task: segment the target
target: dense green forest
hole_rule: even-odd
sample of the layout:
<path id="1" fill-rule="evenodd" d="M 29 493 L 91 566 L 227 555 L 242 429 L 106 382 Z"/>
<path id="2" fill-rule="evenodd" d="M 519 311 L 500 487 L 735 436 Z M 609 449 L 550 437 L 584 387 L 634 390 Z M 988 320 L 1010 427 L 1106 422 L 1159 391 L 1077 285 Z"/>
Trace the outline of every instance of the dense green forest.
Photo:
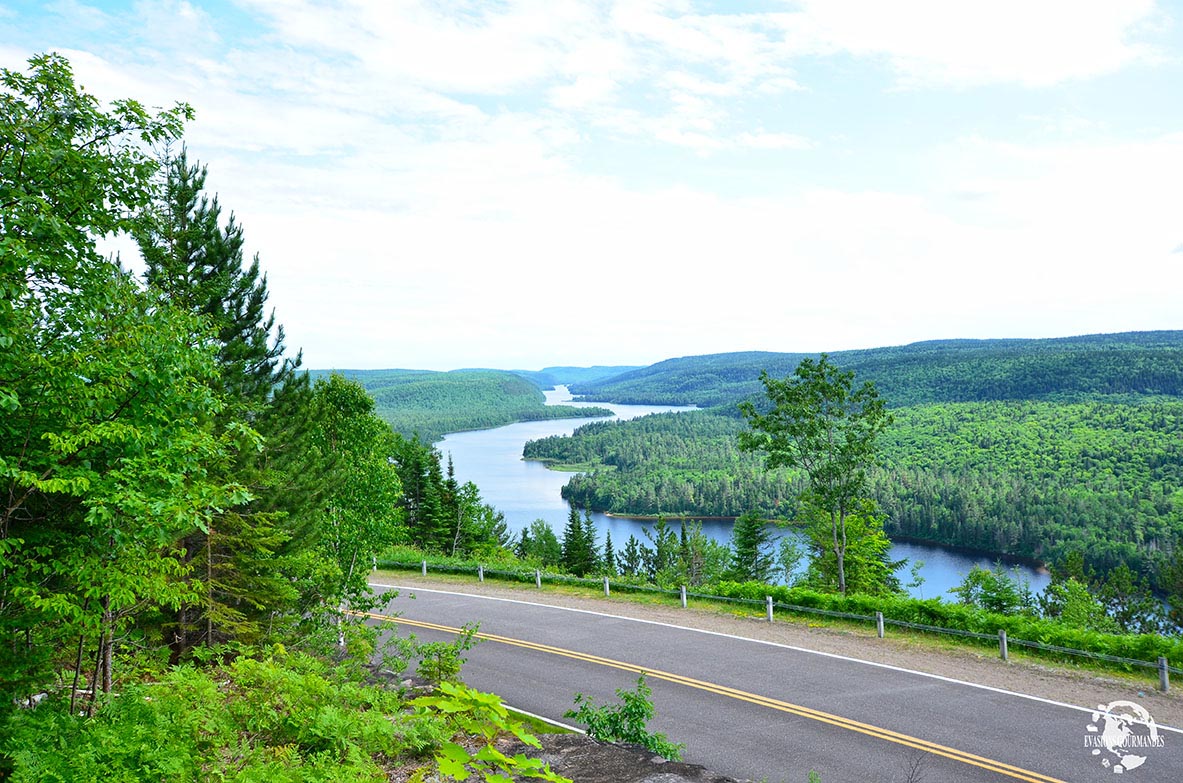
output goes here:
<path id="1" fill-rule="evenodd" d="M 894 423 L 881 440 L 881 464 L 872 479 L 873 495 L 888 516 L 887 533 L 1056 563 L 1077 550 L 1102 574 L 1124 564 L 1156 581 L 1183 545 L 1183 408 L 1174 380 L 1183 376 L 1183 333 L 1169 332 L 1026 341 L 958 341 L 836 354 L 882 375 L 882 387 L 895 390 Z M 765 472 L 759 459 L 739 452 L 736 439 L 743 426 L 732 403 L 706 411 L 586 425 L 569 438 L 551 438 L 527 444 L 525 456 L 589 469 L 569 482 L 563 495 L 576 504 L 620 514 L 677 514 L 735 516 L 753 509 L 774 517 L 793 518 L 800 481 L 788 472 Z M 759 363 L 784 364 L 787 354 L 738 354 L 677 360 L 617 379 L 616 392 L 629 387 L 644 400 L 717 401 L 758 385 Z M 665 382 L 677 385 L 675 391 L 659 392 Z"/>
<path id="2" fill-rule="evenodd" d="M 889 404 L 896 407 L 935 402 L 1045 399 L 1071 401 L 1103 398 L 1127 399 L 1158 395 L 1183 397 L 1183 331 L 1165 331 L 1045 339 L 953 340 L 921 342 L 903 346 L 834 352 L 829 355 L 843 369 L 855 371 L 860 380 L 872 381 Z M 763 369 L 776 378 L 788 375 L 808 353 L 745 352 L 672 359 L 614 377 L 572 385 L 572 392 L 588 399 L 643 404 L 691 404 L 705 407 L 734 404 L 763 394 L 758 378 Z"/>
<path id="3" fill-rule="evenodd" d="M 434 442 L 451 432 L 489 428 L 520 421 L 612 415 L 609 410 L 596 407 L 546 406 L 540 387 L 516 373 L 496 370 L 461 370 L 446 372 L 403 370 L 343 370 L 334 372 L 361 384 L 375 400 L 377 414 L 397 432 L 406 437 L 417 437 L 426 442 Z M 329 371 L 311 371 L 313 377 L 328 375 Z"/>
<path id="4" fill-rule="evenodd" d="M 634 366 L 600 366 L 584 367 L 556 366 L 543 368 L 539 371 L 516 370 L 512 372 L 531 381 L 543 389 L 549 389 L 561 385 L 570 386 L 574 384 L 595 382 L 599 380 L 618 376 L 641 368 Z"/>
<path id="5" fill-rule="evenodd" d="M 377 633 L 351 614 L 380 604 L 366 581 L 376 556 L 397 543 L 455 555 L 500 551 L 506 541 L 503 521 L 471 484 L 460 485 L 430 446 L 392 432 L 361 385 L 336 374 L 310 379 L 267 305 L 268 285 L 259 258 L 243 258 L 244 229 L 205 189 L 206 169 L 174 146 L 192 112 L 184 104 L 153 113 L 133 100 L 104 105 L 78 88 L 64 57 L 33 57 L 27 72 L 0 69 L 0 497 L 0 747 L 0 779 L 79 779 L 372 780 L 390 759 L 431 755 L 460 728 L 444 708 L 415 708 L 400 691 L 366 683 L 380 667 L 397 671 L 417 655 L 413 644 L 380 656 Z M 97 250 L 96 239 L 118 233 L 136 241 L 145 270 L 137 277 Z M 303 705 L 288 721 L 283 699 L 298 691 Z"/>

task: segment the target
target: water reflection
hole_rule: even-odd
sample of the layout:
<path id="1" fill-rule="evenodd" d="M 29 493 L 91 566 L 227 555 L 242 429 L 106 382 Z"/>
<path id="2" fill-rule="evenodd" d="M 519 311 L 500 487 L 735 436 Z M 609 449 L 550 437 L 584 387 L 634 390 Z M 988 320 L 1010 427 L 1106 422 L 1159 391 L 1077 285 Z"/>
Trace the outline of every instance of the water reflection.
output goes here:
<path id="1" fill-rule="evenodd" d="M 602 419 L 586 418 L 517 423 L 493 429 L 450 434 L 436 445 L 443 455 L 452 457 L 457 478 L 461 481 L 472 481 L 478 486 L 485 501 L 504 514 L 509 528 L 515 535 L 536 519 L 546 520 L 560 537 L 568 515 L 568 507 L 559 492 L 572 474 L 550 470 L 540 463 L 521 459 L 523 446 L 529 440 L 555 435 L 570 435 L 579 425 Z M 919 573 L 924 582 L 908 591 L 919 597 L 944 596 L 949 588 L 959 584 L 972 566 L 993 567 L 993 560 L 988 556 L 932 545 L 898 542 L 892 546 L 891 557 L 925 562 Z M 625 420 L 660 412 L 691 410 L 685 407 L 571 402 L 571 396 L 565 386 L 546 393 L 547 404 L 594 405 L 614 410 L 614 420 Z M 619 552 L 631 534 L 645 542 L 643 531 L 651 522 L 593 513 L 602 543 L 605 533 L 610 532 L 615 547 Z M 1019 577 L 1028 580 L 1033 592 L 1039 593 L 1049 581 L 1047 573 L 1023 564 L 1013 564 Z M 704 534 L 723 544 L 730 540 L 731 520 L 701 520 Z M 801 537 L 800 531 L 774 528 L 774 534 Z M 904 567 L 899 574 L 902 583 L 911 581 L 910 569 Z"/>

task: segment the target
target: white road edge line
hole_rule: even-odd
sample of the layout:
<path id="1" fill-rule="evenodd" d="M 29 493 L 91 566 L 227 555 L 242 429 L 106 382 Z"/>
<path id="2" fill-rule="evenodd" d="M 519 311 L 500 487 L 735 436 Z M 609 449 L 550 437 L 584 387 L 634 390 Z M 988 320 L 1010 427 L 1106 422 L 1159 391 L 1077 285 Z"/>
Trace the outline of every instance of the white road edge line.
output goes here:
<path id="1" fill-rule="evenodd" d="M 408 585 L 393 585 L 370 582 L 373 587 L 458 596 L 560 610 L 666 627 L 760 644 L 891 670 L 1038 702 L 1092 714 L 1096 709 L 1070 704 L 1032 695 L 882 663 L 869 661 L 852 657 L 726 633 L 683 626 L 664 622 L 614 615 L 609 613 L 514 599 L 435 589 L 429 589 Z M 1156 723 L 1157 728 L 1183 735 L 1183 729 Z"/>
<path id="2" fill-rule="evenodd" d="M 503 706 L 510 710 L 519 714 L 524 715 L 550 725 L 561 728 L 574 733 L 583 734 L 587 733 L 585 730 L 577 726 L 571 725 L 524 710 L 512 705 L 503 702 Z"/>

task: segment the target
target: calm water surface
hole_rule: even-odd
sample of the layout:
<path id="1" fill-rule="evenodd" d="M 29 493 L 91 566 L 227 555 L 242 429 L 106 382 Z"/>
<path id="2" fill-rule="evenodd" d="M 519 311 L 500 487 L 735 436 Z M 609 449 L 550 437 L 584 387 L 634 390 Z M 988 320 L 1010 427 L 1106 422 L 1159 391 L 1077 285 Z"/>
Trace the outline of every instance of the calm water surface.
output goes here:
<path id="1" fill-rule="evenodd" d="M 445 458 L 451 455 L 458 480 L 475 482 L 484 500 L 504 514 L 510 532 L 517 534 L 535 519 L 543 519 L 561 536 L 569 511 L 559 492 L 572 474 L 548 469 L 543 464 L 522 459 L 523 446 L 527 441 L 554 435 L 569 435 L 581 424 L 604 419 L 584 418 L 518 423 L 492 429 L 450 434 L 436 445 Z M 993 567 L 992 557 L 931 545 L 899 542 L 894 544 L 891 553 L 892 558 L 925 562 L 919 574 L 925 579 L 919 587 L 909 589 L 912 594 L 922 597 L 943 596 L 949 588 L 957 585 L 974 565 Z M 546 393 L 547 404 L 564 404 L 585 407 L 593 405 L 613 410 L 613 420 L 625 420 L 660 412 L 692 410 L 685 407 L 573 402 L 565 386 Z M 652 525 L 648 522 L 592 513 L 601 539 L 609 531 L 618 552 L 631 534 L 644 542 L 643 529 Z M 1047 573 L 1024 564 L 1007 563 L 1016 568 L 1020 577 L 1028 580 L 1033 591 L 1039 593 L 1049 581 Z M 703 533 L 722 543 L 730 541 L 731 520 L 703 520 Z M 911 580 L 910 568 L 906 567 L 899 573 L 904 584 Z M 775 534 L 801 537 L 799 532 L 777 528 Z"/>

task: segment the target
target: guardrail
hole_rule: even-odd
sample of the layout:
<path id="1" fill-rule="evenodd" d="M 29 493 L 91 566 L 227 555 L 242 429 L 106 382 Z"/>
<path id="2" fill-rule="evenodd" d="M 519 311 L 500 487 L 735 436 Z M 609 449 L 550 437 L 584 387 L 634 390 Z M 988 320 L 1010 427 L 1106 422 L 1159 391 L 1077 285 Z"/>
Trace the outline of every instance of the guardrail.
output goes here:
<path id="1" fill-rule="evenodd" d="M 874 622 L 879 638 L 885 638 L 885 627 L 889 625 L 927 632 L 963 637 L 998 645 L 999 657 L 1004 661 L 1009 659 L 1009 646 L 1016 645 L 1058 655 L 1074 656 L 1121 665 L 1155 669 L 1159 676 L 1158 688 L 1165 692 L 1169 690 L 1171 673 L 1183 675 L 1183 668 L 1172 666 L 1164 656 L 1153 662 L 1058 646 L 1027 640 L 1008 638 L 1005 629 L 999 629 L 997 635 L 918 623 L 885 617 L 882 612 L 866 615 L 776 602 L 768 595 L 763 602 L 752 599 L 687 592 L 686 585 L 674 590 L 620 581 L 612 582 L 609 577 L 590 579 L 558 574 L 545 574 L 541 571 L 512 571 L 488 569 L 478 564 L 475 574 L 481 583 L 488 577 L 509 581 L 533 583 L 538 590 L 546 583 L 602 588 L 604 595 L 610 598 L 613 588 L 619 592 L 652 594 L 677 597 L 685 609 L 689 598 L 714 602 L 763 607 L 768 622 L 773 622 L 776 612 L 803 615 L 816 615 L 859 622 Z M 419 570 L 424 577 L 428 574 L 428 562 L 424 560 L 417 562 L 383 561 L 380 565 L 389 570 Z M 436 572 L 465 575 L 473 573 L 472 567 L 437 563 L 430 566 Z"/>

